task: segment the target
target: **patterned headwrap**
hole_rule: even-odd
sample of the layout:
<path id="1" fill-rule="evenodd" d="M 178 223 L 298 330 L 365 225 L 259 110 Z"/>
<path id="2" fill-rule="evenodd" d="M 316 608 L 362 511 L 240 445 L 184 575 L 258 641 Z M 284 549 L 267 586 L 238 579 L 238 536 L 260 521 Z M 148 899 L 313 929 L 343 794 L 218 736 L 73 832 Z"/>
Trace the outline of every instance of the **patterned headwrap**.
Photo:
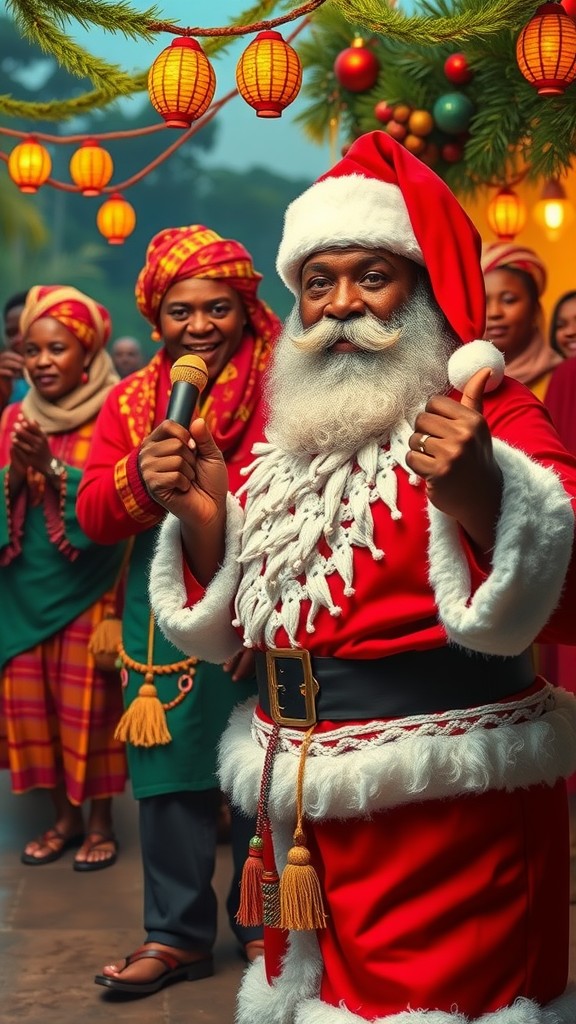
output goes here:
<path id="1" fill-rule="evenodd" d="M 486 274 L 491 271 L 508 267 L 525 272 L 533 279 L 539 297 L 544 293 L 547 282 L 547 272 L 545 266 L 539 256 L 532 249 L 510 242 L 498 242 L 489 244 L 483 246 L 481 261 L 483 273 Z"/>
<path id="2" fill-rule="evenodd" d="M 250 254 L 240 242 L 223 238 L 212 230 L 201 225 L 193 225 L 185 227 L 165 229 L 154 236 L 147 248 L 145 265 L 138 276 L 135 292 L 138 307 L 143 316 L 157 329 L 161 302 L 168 289 L 178 281 L 193 278 L 205 278 L 222 280 L 239 293 L 257 335 L 261 334 L 264 328 L 263 315 L 267 316 L 266 306 L 257 298 L 257 289 L 262 277 L 254 268 Z"/>
<path id="3" fill-rule="evenodd" d="M 58 321 L 76 337 L 86 351 L 93 353 L 104 347 L 110 336 L 111 330 L 111 320 L 109 312 L 102 305 L 73 287 L 56 285 L 49 286 L 33 286 L 28 292 L 26 302 L 20 317 L 20 330 L 24 336 L 32 324 L 45 317 L 50 317 Z"/>

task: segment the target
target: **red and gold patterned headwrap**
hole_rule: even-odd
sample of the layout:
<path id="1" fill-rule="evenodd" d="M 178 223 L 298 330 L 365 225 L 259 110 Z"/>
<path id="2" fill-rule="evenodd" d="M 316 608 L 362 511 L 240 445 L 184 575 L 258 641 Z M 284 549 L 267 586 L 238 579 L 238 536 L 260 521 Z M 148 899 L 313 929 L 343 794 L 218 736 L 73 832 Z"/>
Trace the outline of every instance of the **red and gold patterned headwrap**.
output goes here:
<path id="1" fill-rule="evenodd" d="M 535 251 L 527 247 L 510 242 L 497 242 L 483 246 L 481 261 L 483 273 L 486 274 L 491 271 L 508 267 L 526 272 L 533 280 L 539 297 L 544 293 L 547 281 L 547 273 L 545 265 Z"/>
<path id="2" fill-rule="evenodd" d="M 73 287 L 56 285 L 49 286 L 32 286 L 28 292 L 26 302 L 20 317 L 20 330 L 24 337 L 30 326 L 41 318 L 50 317 L 58 321 L 76 337 L 86 351 L 93 353 L 104 347 L 110 336 L 111 330 L 111 318 L 107 309 L 88 296 Z"/>
<path id="3" fill-rule="evenodd" d="M 170 287 L 178 281 L 193 278 L 205 278 L 222 280 L 239 293 L 257 335 L 261 334 L 264 328 L 262 319 L 267 310 L 265 306 L 257 297 L 257 289 L 262 277 L 254 268 L 250 254 L 241 243 L 230 239 L 224 239 L 211 229 L 201 225 L 192 225 L 185 227 L 165 229 L 154 236 L 147 248 L 145 265 L 138 276 L 135 292 L 138 308 L 144 317 L 157 329 L 162 299 Z"/>

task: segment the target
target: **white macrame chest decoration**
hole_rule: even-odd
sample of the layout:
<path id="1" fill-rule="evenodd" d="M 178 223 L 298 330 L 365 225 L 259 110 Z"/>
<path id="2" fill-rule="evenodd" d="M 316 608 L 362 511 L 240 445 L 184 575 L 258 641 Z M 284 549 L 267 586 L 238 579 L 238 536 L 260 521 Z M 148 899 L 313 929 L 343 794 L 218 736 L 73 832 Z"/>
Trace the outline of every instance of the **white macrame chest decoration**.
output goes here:
<path id="1" fill-rule="evenodd" d="M 245 646 L 250 647 L 262 644 L 273 648 L 278 629 L 283 626 L 291 646 L 299 647 L 296 637 L 303 602 L 310 602 L 305 624 L 306 632 L 313 633 L 316 614 L 324 606 L 334 618 L 341 614 L 341 608 L 334 603 L 327 582 L 328 577 L 335 573 L 342 579 L 344 596 L 354 595 L 353 548 L 367 548 L 376 562 L 385 555 L 374 543 L 374 527 L 371 506 L 380 500 L 389 510 L 393 520 L 402 518 L 397 503 L 397 466 L 406 472 L 413 485 L 420 481 L 407 467 L 405 460 L 412 427 L 405 421 L 387 437 L 369 441 L 354 454 L 337 452 L 314 456 L 288 454 L 267 441 L 254 446 L 255 461 L 243 471 L 249 478 L 238 492 L 239 496 L 246 492 L 245 520 L 240 560 L 242 575 L 236 599 L 234 625 L 243 628 Z"/>

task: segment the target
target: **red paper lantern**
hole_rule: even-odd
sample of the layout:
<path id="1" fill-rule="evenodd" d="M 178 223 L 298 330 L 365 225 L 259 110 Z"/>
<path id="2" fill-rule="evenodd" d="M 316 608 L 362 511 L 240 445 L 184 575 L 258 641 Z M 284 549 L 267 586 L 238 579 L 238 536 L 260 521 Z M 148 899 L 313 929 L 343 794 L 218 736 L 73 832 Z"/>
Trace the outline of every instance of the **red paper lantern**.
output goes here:
<path id="1" fill-rule="evenodd" d="M 113 171 L 113 163 L 110 154 L 94 140 L 85 140 L 81 147 L 74 153 L 70 161 L 70 172 L 71 178 L 85 196 L 93 196 L 98 195 L 111 179 Z"/>
<path id="2" fill-rule="evenodd" d="M 111 245 L 123 244 L 124 240 L 133 232 L 136 222 L 136 217 L 134 209 L 123 197 L 120 193 L 114 193 L 102 205 L 98 211 L 96 220 L 98 229 Z"/>
<path id="3" fill-rule="evenodd" d="M 372 50 L 365 47 L 362 38 L 356 38 L 350 47 L 342 51 L 337 57 L 334 63 L 334 73 L 340 85 L 351 92 L 363 92 L 373 87 L 377 79 L 380 65 L 378 59 Z"/>
<path id="4" fill-rule="evenodd" d="M 285 41 L 278 31 L 261 31 L 242 54 L 236 68 L 236 80 L 239 92 L 243 98 L 256 112 L 258 117 L 273 118 L 280 117 L 283 110 L 297 97 L 302 81 L 302 66 L 296 51 Z"/>
<path id="5" fill-rule="evenodd" d="M 552 3 L 543 3 L 536 11 L 533 17 L 519 34 L 516 45 L 516 54 L 519 68 L 522 74 L 537 90 L 539 95 L 561 95 L 569 84 L 576 79 L 576 26 L 560 4 Z"/>
<path id="6" fill-rule="evenodd" d="M 525 205 L 518 195 L 510 188 L 504 186 L 490 201 L 487 208 L 487 218 L 491 229 L 498 238 L 503 241 L 512 241 L 525 226 L 527 215 Z"/>
<path id="7" fill-rule="evenodd" d="M 28 139 L 15 146 L 8 157 L 8 171 L 11 178 L 23 193 L 36 193 L 38 189 L 47 179 L 50 175 L 52 166 L 50 156 L 46 148 L 37 141 L 35 137 L 31 135 Z"/>
<path id="8" fill-rule="evenodd" d="M 467 57 L 462 53 L 454 53 L 447 58 L 444 64 L 444 73 L 447 80 L 453 84 L 462 85 L 466 84 L 472 80 L 473 73 L 469 66 Z"/>
<path id="9" fill-rule="evenodd" d="M 207 110 L 215 93 L 216 80 L 213 68 L 200 45 L 195 39 L 188 37 L 178 37 L 157 56 L 150 69 L 148 77 L 148 89 L 151 102 L 169 126 L 187 128 Z"/>

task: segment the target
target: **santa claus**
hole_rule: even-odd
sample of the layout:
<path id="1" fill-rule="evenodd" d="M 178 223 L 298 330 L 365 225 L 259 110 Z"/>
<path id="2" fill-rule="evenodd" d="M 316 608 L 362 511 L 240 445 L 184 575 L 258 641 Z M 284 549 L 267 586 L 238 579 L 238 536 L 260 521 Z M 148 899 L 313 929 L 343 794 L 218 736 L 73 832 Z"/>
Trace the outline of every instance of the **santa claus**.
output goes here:
<path id="1" fill-rule="evenodd" d="M 159 624 L 171 641 L 191 655 L 221 663 L 243 648 L 255 650 L 260 702 L 236 711 L 221 746 L 221 780 L 234 802 L 259 821 L 245 872 L 241 912 L 248 921 L 264 914 L 266 957 L 248 968 L 239 997 L 238 1024 L 574 1024 L 576 993 L 568 985 L 568 821 L 564 779 L 576 768 L 576 716 L 574 699 L 535 676 L 528 651 L 534 639 L 574 643 L 576 461 L 565 452 L 540 403 L 520 384 L 503 376 L 502 359 L 489 342 L 474 342 L 484 331 L 485 304 L 477 233 L 450 191 L 433 172 L 382 132 L 360 137 L 343 160 L 288 208 L 277 270 L 297 297 L 268 375 L 268 426 L 238 496 L 228 495 L 225 465 L 202 419 L 187 429 L 166 420 L 145 443 L 138 462 L 148 490 L 169 511 L 151 573 L 152 598 Z"/>

